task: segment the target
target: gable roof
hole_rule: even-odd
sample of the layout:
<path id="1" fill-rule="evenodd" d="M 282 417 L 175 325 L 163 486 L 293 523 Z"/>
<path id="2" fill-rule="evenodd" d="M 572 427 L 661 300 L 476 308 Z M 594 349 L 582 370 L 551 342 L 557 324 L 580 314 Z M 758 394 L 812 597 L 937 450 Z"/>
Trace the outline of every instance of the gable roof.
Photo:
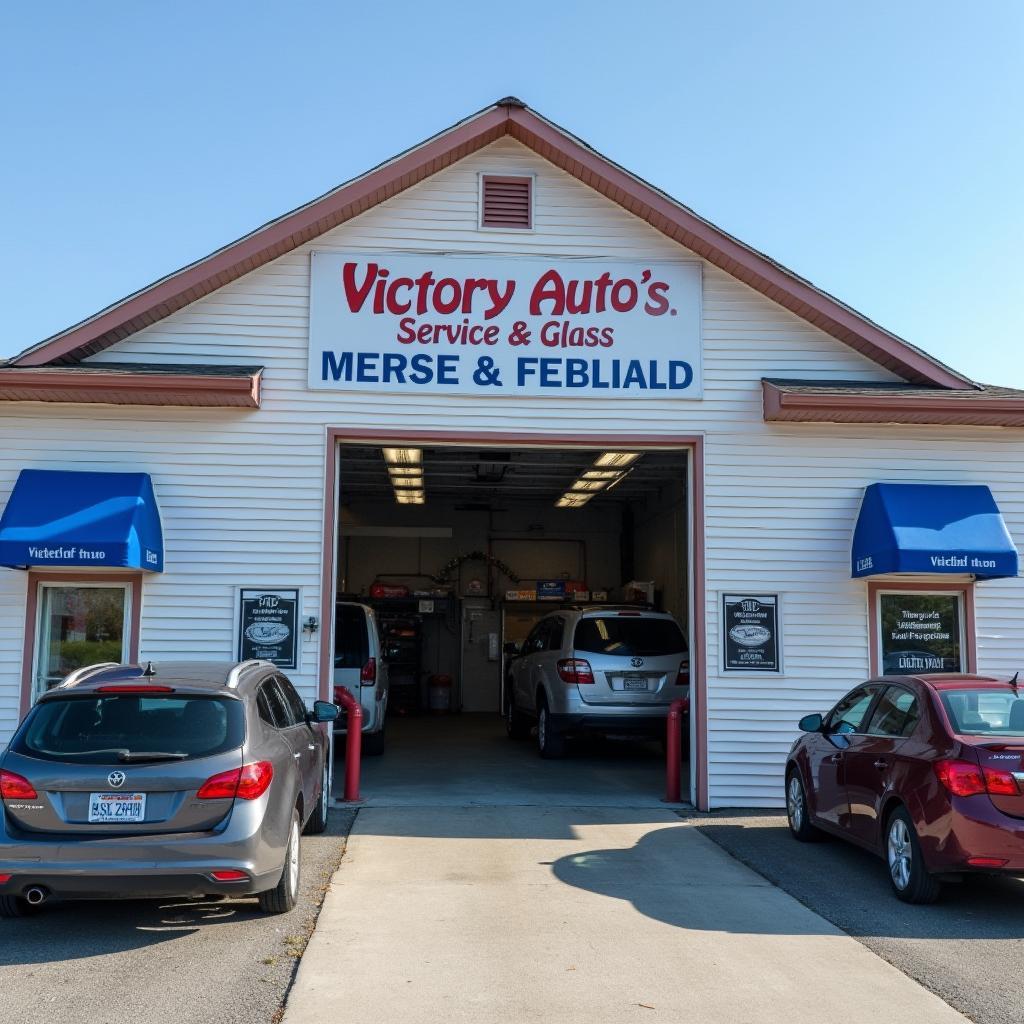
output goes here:
<path id="1" fill-rule="evenodd" d="M 502 137 L 513 138 L 666 235 L 790 311 L 908 381 L 943 388 L 974 388 L 972 381 L 878 325 L 773 260 L 711 224 L 674 199 L 609 160 L 514 97 L 507 97 L 409 150 L 207 256 L 167 276 L 12 358 L 8 365 L 22 367 L 71 364 L 104 349 L 380 203 Z"/>

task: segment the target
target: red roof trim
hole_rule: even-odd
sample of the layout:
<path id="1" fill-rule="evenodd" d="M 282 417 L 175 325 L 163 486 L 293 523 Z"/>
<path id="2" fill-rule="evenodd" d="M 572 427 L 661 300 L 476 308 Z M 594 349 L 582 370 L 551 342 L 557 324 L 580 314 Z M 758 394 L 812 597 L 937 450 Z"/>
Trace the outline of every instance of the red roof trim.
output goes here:
<path id="1" fill-rule="evenodd" d="M 75 361 L 105 348 L 398 193 L 503 136 L 511 136 L 670 237 L 809 322 L 910 381 L 952 388 L 973 387 L 972 382 L 875 324 L 760 253 L 753 250 L 599 154 L 513 98 L 506 99 L 364 175 L 139 292 L 17 356 L 11 365 L 32 366 Z"/>
<path id="2" fill-rule="evenodd" d="M 983 392 L 960 389 L 958 393 L 918 395 L 902 391 L 881 394 L 791 393 L 768 381 L 762 381 L 764 421 L 775 422 L 881 423 L 1024 427 L 1024 398 L 988 397 Z"/>
<path id="3" fill-rule="evenodd" d="M 260 408 L 262 372 L 232 376 L 213 376 L 190 374 L 100 372 L 51 369 L 0 369 L 0 402 L 43 402 L 156 406 Z"/>

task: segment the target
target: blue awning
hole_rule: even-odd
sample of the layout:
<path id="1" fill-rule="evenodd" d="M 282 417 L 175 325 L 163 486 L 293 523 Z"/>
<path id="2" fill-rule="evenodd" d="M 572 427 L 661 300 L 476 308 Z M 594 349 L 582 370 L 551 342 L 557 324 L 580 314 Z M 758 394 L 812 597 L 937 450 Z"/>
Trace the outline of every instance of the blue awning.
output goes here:
<path id="1" fill-rule="evenodd" d="M 149 474 L 35 470 L 25 469 L 20 474 L 0 520 L 0 566 L 20 568 L 32 566 L 78 566 L 140 569 L 155 572 L 163 572 L 163 548 L 161 520 Z"/>
<path id="2" fill-rule="evenodd" d="M 1018 554 L 1002 516 L 988 487 L 982 485 L 870 484 L 865 490 L 854 535 L 852 554 L 852 576 L 861 577 L 892 573 L 935 574 L 970 574 L 980 579 L 1018 576 Z"/>

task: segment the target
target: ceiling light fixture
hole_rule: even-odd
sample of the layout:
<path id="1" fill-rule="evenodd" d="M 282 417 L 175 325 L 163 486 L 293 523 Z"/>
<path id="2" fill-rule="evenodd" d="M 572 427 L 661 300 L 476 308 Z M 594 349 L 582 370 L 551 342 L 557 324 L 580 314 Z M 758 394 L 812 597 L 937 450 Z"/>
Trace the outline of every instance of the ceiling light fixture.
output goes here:
<path id="1" fill-rule="evenodd" d="M 413 466 L 422 464 L 423 458 L 423 453 L 421 449 L 415 448 L 383 448 L 382 453 L 385 461 L 389 466 Z"/>
<path id="2" fill-rule="evenodd" d="M 394 491 L 395 499 L 398 504 L 425 504 L 423 457 L 422 448 L 381 448 L 382 453 Z"/>
<path id="3" fill-rule="evenodd" d="M 565 508 L 578 508 L 584 506 L 590 499 L 594 495 L 586 492 L 568 492 L 560 497 L 556 502 L 554 507 Z"/>
<path id="4" fill-rule="evenodd" d="M 624 452 L 605 452 L 598 456 L 594 463 L 596 467 L 607 468 L 618 468 L 623 469 L 629 466 L 641 457 L 642 453 Z"/>
<path id="5" fill-rule="evenodd" d="M 604 480 L 591 480 L 581 479 L 576 481 L 571 485 L 570 492 L 595 492 L 603 489 L 608 485 L 608 481 Z"/>
<path id="6" fill-rule="evenodd" d="M 612 481 L 617 479 L 623 475 L 622 471 L 614 470 L 600 470 L 592 469 L 586 471 L 581 474 L 581 479 L 588 480 L 595 480 Z"/>

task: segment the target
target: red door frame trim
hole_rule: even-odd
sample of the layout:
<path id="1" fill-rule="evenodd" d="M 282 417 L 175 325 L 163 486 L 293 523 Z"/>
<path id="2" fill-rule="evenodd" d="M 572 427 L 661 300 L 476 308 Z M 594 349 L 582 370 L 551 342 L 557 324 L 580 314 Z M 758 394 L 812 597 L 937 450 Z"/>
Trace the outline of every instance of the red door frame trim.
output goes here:
<path id="1" fill-rule="evenodd" d="M 686 448 L 692 453 L 690 473 L 693 585 L 691 599 L 693 664 L 702 667 L 691 682 L 691 706 L 696 708 L 694 727 L 696 803 L 699 810 L 708 810 L 707 735 L 707 667 L 705 613 L 704 442 L 703 435 L 683 435 L 668 437 L 664 435 L 486 433 L 411 430 L 407 431 L 328 428 L 326 437 L 322 577 L 321 582 L 321 635 L 319 692 L 321 699 L 331 700 L 330 629 L 333 618 L 333 599 L 336 555 L 337 471 L 337 445 L 341 442 L 389 445 L 471 445 L 480 449 L 492 446 L 545 447 L 557 446 L 574 448 L 611 449 L 618 447 L 655 449 Z"/>
<path id="2" fill-rule="evenodd" d="M 32 701 L 32 669 L 34 660 L 37 626 L 39 583 L 93 584 L 100 583 L 129 583 L 131 590 L 131 601 L 128 652 L 130 662 L 138 661 L 141 617 L 142 591 L 142 572 L 98 572 L 90 573 L 70 570 L 28 570 L 27 577 L 26 611 L 23 652 L 20 703 L 20 712 L 22 716 L 28 711 Z"/>
<path id="3" fill-rule="evenodd" d="M 956 582 L 925 582 L 918 580 L 906 584 L 898 580 L 887 582 L 871 580 L 868 584 L 869 638 L 870 675 L 881 676 L 878 618 L 878 599 L 880 592 L 901 592 L 912 593 L 951 592 L 963 594 L 963 627 L 967 672 L 977 673 L 977 656 L 974 582 L 970 581 Z"/>

